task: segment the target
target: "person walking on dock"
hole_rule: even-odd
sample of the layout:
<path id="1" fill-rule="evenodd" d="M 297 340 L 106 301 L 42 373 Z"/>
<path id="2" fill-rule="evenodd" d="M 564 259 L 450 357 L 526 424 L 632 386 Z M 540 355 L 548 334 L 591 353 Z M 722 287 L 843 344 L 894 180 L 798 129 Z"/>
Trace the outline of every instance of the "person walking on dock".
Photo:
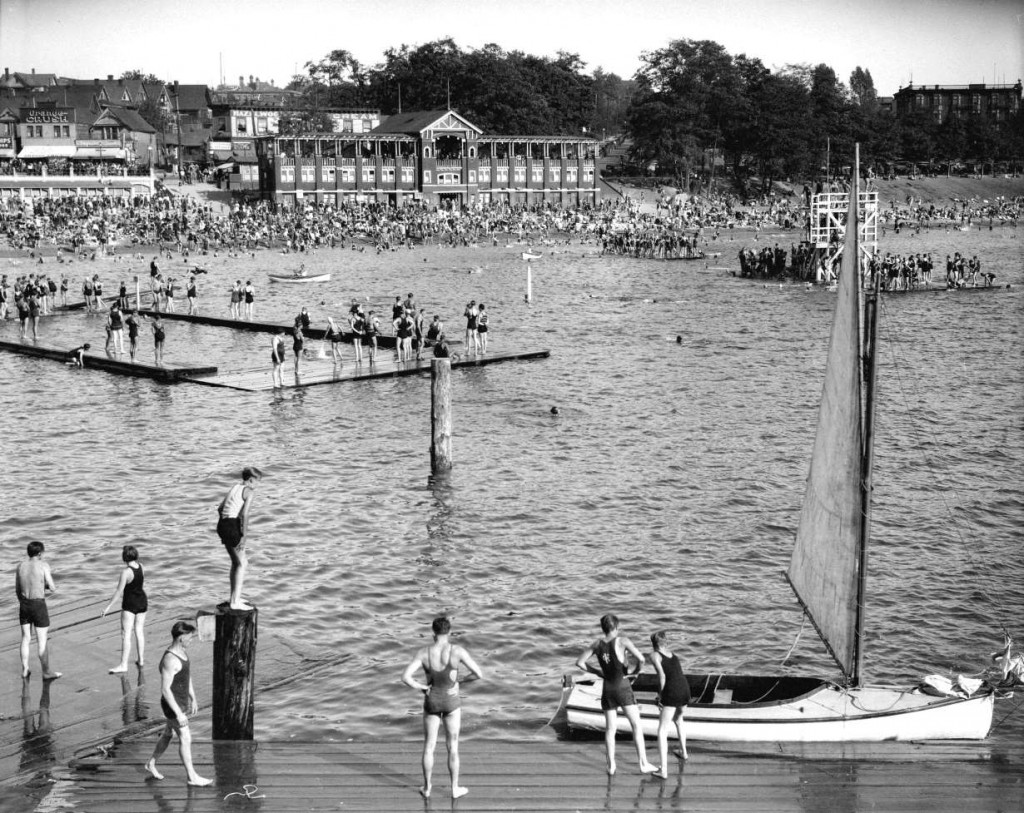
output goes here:
<path id="1" fill-rule="evenodd" d="M 380 320 L 375 311 L 371 310 L 364 324 L 364 328 L 370 364 L 374 364 L 376 354 L 378 347 L 378 337 L 381 333 Z"/>
<path id="2" fill-rule="evenodd" d="M 117 666 L 109 670 L 109 674 L 119 674 L 127 672 L 133 633 L 136 641 L 137 655 L 136 664 L 141 670 L 144 664 L 145 635 L 143 630 L 148 607 L 148 599 L 144 589 L 145 574 L 134 545 L 124 545 L 122 551 L 122 560 L 124 565 L 112 598 L 100 615 L 105 616 L 112 608 L 119 597 L 121 598 L 121 626 L 122 636 L 121 659 Z"/>
<path id="3" fill-rule="evenodd" d="M 229 608 L 237 610 L 249 610 L 253 608 L 244 602 L 241 597 L 244 579 L 248 563 L 245 548 L 245 536 L 250 515 L 254 489 L 262 477 L 262 472 L 256 467 L 246 467 L 242 473 L 242 482 L 234 484 L 218 507 L 219 520 L 217 526 L 217 532 L 231 560 Z"/>
<path id="4" fill-rule="evenodd" d="M 617 709 L 621 707 L 628 720 L 632 731 L 640 769 L 644 773 L 652 773 L 658 769 L 647 760 L 639 712 L 630 683 L 626 678 L 627 668 L 626 653 L 632 654 L 638 663 L 636 674 L 643 668 L 644 656 L 628 638 L 620 635 L 618 618 L 612 614 L 607 614 L 600 619 L 603 637 L 594 642 L 592 646 L 582 652 L 576 662 L 578 668 L 603 677 L 601 705 L 605 716 L 605 738 L 607 757 L 607 773 L 612 776 L 616 773 L 615 748 L 617 728 Z M 588 662 L 591 657 L 597 657 L 598 667 L 591 666 Z"/>
<path id="5" fill-rule="evenodd" d="M 212 780 L 199 776 L 193 765 L 191 749 L 191 735 L 188 725 L 188 714 L 197 714 L 198 708 L 194 687 L 190 673 L 190 660 L 187 655 L 187 649 L 196 632 L 195 625 L 180 620 L 172 626 L 172 642 L 162 657 L 159 668 L 161 683 L 161 707 L 166 719 L 166 724 L 157 742 L 151 757 L 145 764 L 145 769 L 154 779 L 161 780 L 165 777 L 158 771 L 156 764 L 169 745 L 173 735 L 177 733 L 179 744 L 179 754 L 186 772 L 188 785 L 205 786 L 212 784 Z"/>
<path id="6" fill-rule="evenodd" d="M 448 765 L 452 787 L 452 796 L 456 799 L 468 794 L 468 788 L 459 785 L 460 772 L 459 739 L 461 723 L 461 700 L 459 694 L 459 684 L 483 678 L 483 673 L 466 649 L 450 642 L 451 621 L 443 615 L 432 621 L 433 643 L 429 646 L 419 650 L 407 666 L 402 677 L 405 684 L 424 693 L 423 719 L 424 727 L 424 747 L 422 757 L 423 786 L 419 790 L 423 798 L 429 798 L 432 790 L 432 774 L 436 744 L 440 726 L 444 724 L 448 754 Z M 458 674 L 460 666 L 465 666 L 471 674 L 459 681 Z M 416 680 L 415 674 L 422 667 L 427 682 Z"/>
<path id="7" fill-rule="evenodd" d="M 43 560 L 45 545 L 39 541 L 33 541 L 27 544 L 27 559 L 18 565 L 16 573 L 16 593 L 19 604 L 19 621 L 21 628 L 20 652 L 23 678 L 30 677 L 29 660 L 32 631 L 35 630 L 38 654 L 43 673 L 43 680 L 52 680 L 60 677 L 62 673 L 51 671 L 48 646 L 48 630 L 50 623 L 46 601 L 47 590 L 52 596 L 56 591 L 49 564 Z"/>

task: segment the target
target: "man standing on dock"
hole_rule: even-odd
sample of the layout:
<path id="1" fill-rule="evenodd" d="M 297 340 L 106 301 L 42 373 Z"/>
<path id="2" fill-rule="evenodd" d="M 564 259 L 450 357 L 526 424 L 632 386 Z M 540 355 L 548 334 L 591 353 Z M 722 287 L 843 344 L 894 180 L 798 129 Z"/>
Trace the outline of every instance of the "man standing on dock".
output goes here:
<path id="1" fill-rule="evenodd" d="M 32 540 L 27 547 L 28 559 L 18 565 L 16 576 L 16 592 L 19 603 L 19 620 L 21 628 L 21 645 L 20 650 L 23 678 L 30 677 L 29 660 L 32 630 L 35 629 L 39 658 L 43 672 L 43 680 L 52 680 L 60 677 L 62 673 L 50 671 L 47 641 L 50 622 L 45 597 L 48 590 L 52 595 L 56 590 L 49 564 L 43 561 L 44 543 Z"/>
<path id="2" fill-rule="evenodd" d="M 459 785 L 460 761 L 458 746 L 461 723 L 461 700 L 459 694 L 459 684 L 483 678 L 483 672 L 465 649 L 450 642 L 451 623 L 449 617 L 441 616 L 432 621 L 433 643 L 417 652 L 406 668 L 402 678 L 405 684 L 424 693 L 423 719 L 424 723 L 424 748 L 422 757 L 423 785 L 419 791 L 424 798 L 429 798 L 432 790 L 432 773 L 435 749 L 440 726 L 444 724 L 448 753 L 448 766 L 451 779 L 453 800 L 466 795 L 469 789 Z M 421 667 L 428 682 L 419 682 L 414 676 Z M 460 681 L 457 677 L 461 665 L 471 673 Z"/>
<path id="3" fill-rule="evenodd" d="M 236 610 L 251 610 L 252 606 L 242 601 L 241 594 L 248 562 L 245 550 L 245 537 L 255 487 L 262 477 L 262 472 L 256 467 L 246 467 L 242 473 L 242 482 L 234 484 L 222 501 L 218 509 L 219 517 L 217 532 L 231 559 L 229 608 Z"/>

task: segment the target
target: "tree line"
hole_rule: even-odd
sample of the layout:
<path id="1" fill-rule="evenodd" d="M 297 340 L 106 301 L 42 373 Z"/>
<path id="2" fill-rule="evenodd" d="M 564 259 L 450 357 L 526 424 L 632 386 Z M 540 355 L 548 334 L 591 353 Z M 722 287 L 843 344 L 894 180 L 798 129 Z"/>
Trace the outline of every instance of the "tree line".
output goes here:
<path id="1" fill-rule="evenodd" d="M 578 54 L 561 51 L 554 57 L 540 57 L 490 44 L 478 49 L 461 49 L 450 37 L 421 44 L 388 49 L 378 65 L 364 66 L 346 49 L 333 50 L 320 60 L 308 62 L 287 87 L 300 93 L 300 111 L 281 122 L 285 132 L 330 131 L 331 122 L 325 111 L 332 108 L 371 107 L 387 115 L 404 111 L 454 108 L 487 133 L 517 135 L 588 135 L 601 139 L 612 136 L 630 140 L 632 161 L 639 171 L 653 171 L 682 183 L 725 169 L 742 186 L 755 175 L 766 185 L 781 178 L 806 179 L 839 174 L 850 164 L 854 141 L 861 144 L 861 163 L 883 173 L 899 162 L 940 165 L 961 162 L 1023 161 L 1024 157 L 1024 111 L 1000 126 L 986 119 L 949 119 L 938 125 L 925 111 L 898 119 L 880 105 L 869 69 L 857 66 L 845 84 L 828 65 L 791 64 L 772 71 L 756 58 L 731 54 L 715 41 L 679 39 L 641 56 L 641 68 L 628 80 L 598 68 L 589 74 Z"/>

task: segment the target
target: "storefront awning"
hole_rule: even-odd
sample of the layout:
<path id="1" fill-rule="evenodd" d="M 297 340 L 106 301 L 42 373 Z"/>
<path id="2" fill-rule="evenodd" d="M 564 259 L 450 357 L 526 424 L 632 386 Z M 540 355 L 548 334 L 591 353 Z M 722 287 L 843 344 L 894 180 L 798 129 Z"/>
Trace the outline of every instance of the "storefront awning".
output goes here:
<path id="1" fill-rule="evenodd" d="M 226 170 L 231 169 L 235 166 L 234 161 L 229 161 L 219 164 L 214 167 L 214 170 Z"/>
<path id="2" fill-rule="evenodd" d="M 109 147 L 105 148 L 78 148 L 73 157 L 80 159 L 93 159 L 124 160 L 126 157 L 126 150 L 122 148 L 116 148 Z"/>
<path id="3" fill-rule="evenodd" d="M 232 160 L 232 152 L 230 148 L 225 150 L 215 149 L 211 149 L 211 156 L 215 161 L 222 162 Z"/>
<path id="4" fill-rule="evenodd" d="M 64 145 L 34 145 L 23 147 L 17 157 L 24 159 L 40 159 L 62 157 L 73 157 L 76 153 L 76 147 Z"/>
<path id="5" fill-rule="evenodd" d="M 16 154 L 13 148 L 8 149 L 4 148 L 0 148 L 0 158 L 13 158 Z"/>
<path id="6" fill-rule="evenodd" d="M 257 157 L 254 153 L 248 152 L 238 153 L 240 152 L 236 152 L 231 156 L 235 162 L 242 164 L 254 164 L 258 163 Z"/>

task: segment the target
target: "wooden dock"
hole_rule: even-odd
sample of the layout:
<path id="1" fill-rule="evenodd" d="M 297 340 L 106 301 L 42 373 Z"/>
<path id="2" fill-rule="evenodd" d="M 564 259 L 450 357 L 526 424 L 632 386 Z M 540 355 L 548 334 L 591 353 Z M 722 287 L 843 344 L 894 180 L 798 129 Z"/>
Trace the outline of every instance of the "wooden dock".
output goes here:
<path id="1" fill-rule="evenodd" d="M 683 809 L 722 813 L 789 811 L 886 811 L 890 813 L 971 813 L 1020 810 L 1024 804 L 1019 746 L 1013 753 L 995 753 L 983 744 L 920 746 L 887 743 L 858 749 L 789 753 L 776 746 L 761 753 L 693 748 L 686 764 L 673 759 L 667 780 L 638 774 L 630 742 L 619 742 L 619 772 L 612 778 L 604 773 L 603 741 L 511 740 L 465 738 L 461 742 L 461 781 L 470 794 L 453 803 L 443 740 L 437 747 L 432 798 L 426 801 L 419 797 L 421 744 L 417 741 L 319 742 L 194 742 L 193 752 L 197 772 L 215 782 L 207 788 L 188 788 L 173 745 L 161 760 L 164 781 L 150 780 L 141 768 L 152 752 L 154 736 L 142 741 L 126 741 L 71 761 L 37 801 L 35 811 L 80 810 L 92 813 L 141 813 L 183 810 L 200 813 L 230 810 L 297 811 L 383 811 L 394 813 L 453 808 L 462 811 L 654 811 Z"/>
<path id="2" fill-rule="evenodd" d="M 228 328 L 248 332 L 276 334 L 282 331 L 291 334 L 294 322 L 261 322 L 242 319 L 197 315 L 190 315 L 186 313 L 170 312 L 141 309 L 139 313 L 150 317 L 158 315 L 165 320 L 186 322 L 199 325 Z M 323 340 L 327 329 L 311 327 L 302 331 L 306 339 Z M 379 335 L 377 340 L 379 349 L 393 349 L 397 346 L 395 336 Z M 352 344 L 356 335 L 350 331 L 343 333 L 344 342 Z"/>
<path id="3" fill-rule="evenodd" d="M 1009 285 L 1001 286 L 966 286 L 954 288 L 944 287 L 934 287 L 928 286 L 905 289 L 881 289 L 881 293 L 887 295 L 912 294 L 921 294 L 925 293 L 940 294 L 950 294 L 994 292 L 1001 292 L 1012 287 Z"/>
<path id="4" fill-rule="evenodd" d="M 97 369 L 120 375 L 155 379 L 164 382 L 175 382 L 194 379 L 199 376 L 216 374 L 217 370 L 216 366 L 165 362 L 159 365 L 139 360 L 132 361 L 127 354 L 117 355 L 102 352 L 89 351 L 84 354 L 84 369 L 88 370 Z M 79 345 L 44 345 L 28 340 L 12 341 L 0 339 L 0 349 L 24 355 L 45 358 L 66 363 L 70 360 L 70 352 Z"/>
<path id="5" fill-rule="evenodd" d="M 340 366 L 334 366 L 330 357 L 302 360 L 299 374 L 295 373 L 291 357 L 283 367 L 284 390 L 327 384 L 414 375 L 430 375 L 432 357 L 426 356 L 420 361 L 397 362 L 389 350 L 378 352 L 376 361 L 371 365 L 364 348 L 364 360 L 357 364 L 349 357 Z M 194 383 L 217 387 L 222 387 L 251 392 L 274 390 L 269 363 L 267 368 L 220 373 L 191 379 Z M 546 358 L 550 356 L 550 349 L 506 351 L 455 357 L 451 359 L 451 368 L 472 367 L 507 361 Z"/>
<path id="6" fill-rule="evenodd" d="M 1020 697 L 997 705 L 997 730 L 983 742 L 830 744 L 690 744 L 691 759 L 684 764 L 672 759 L 668 780 L 639 775 L 630 741 L 619 739 L 617 776 L 608 779 L 604 772 L 604 745 L 600 737 L 561 739 L 555 728 L 539 724 L 534 735 L 516 741 L 469 733 L 462 738 L 462 782 L 471 793 L 452 805 L 443 738 L 436 751 L 433 797 L 426 803 L 420 796 L 420 740 L 387 736 L 374 740 L 212 742 L 210 708 L 212 646 L 197 643 L 190 649 L 201 711 L 192 721 L 196 770 L 215 781 L 209 788 L 188 788 L 173 743 L 161 760 L 164 781 L 149 780 L 141 767 L 151 754 L 162 721 L 156 666 L 174 620 L 195 615 L 194 608 L 168 606 L 154 593 L 147 623 L 147 665 L 142 675 L 108 676 L 120 650 L 118 615 L 98 616 L 106 600 L 51 601 L 52 666 L 65 675 L 45 685 L 35 674 L 26 684 L 17 679 L 19 629 L 13 623 L 0 628 L 0 656 L 6 677 L 0 685 L 0 811 L 127 813 L 254 811 L 417 811 L 454 808 L 460 811 L 651 811 L 689 809 L 714 813 L 883 810 L 892 813 L 989 813 L 1024 810 L 1024 745 L 1017 727 L 1000 731 L 1001 719 L 1022 711 Z M 345 656 L 305 657 L 291 643 L 261 630 L 257 703 L 276 689 L 344 667 Z M 6 598 L 0 607 L 9 617 L 14 603 Z M 557 686 L 552 686 L 552 708 L 557 704 Z M 486 713 L 469 705 L 466 715 Z"/>

